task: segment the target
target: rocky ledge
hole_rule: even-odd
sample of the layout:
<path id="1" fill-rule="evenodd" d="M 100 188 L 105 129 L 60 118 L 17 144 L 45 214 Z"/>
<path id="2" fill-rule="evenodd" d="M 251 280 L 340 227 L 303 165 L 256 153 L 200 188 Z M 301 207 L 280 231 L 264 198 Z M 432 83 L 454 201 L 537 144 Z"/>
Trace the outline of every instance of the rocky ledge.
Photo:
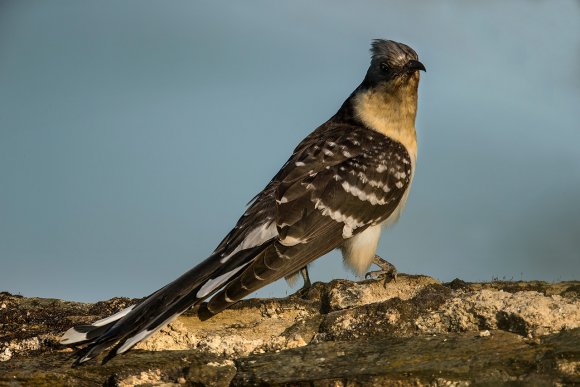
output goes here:
<path id="1" fill-rule="evenodd" d="M 98 360 L 81 367 L 71 368 L 73 350 L 58 346 L 58 336 L 72 325 L 91 322 L 111 314 L 137 301 L 123 298 L 90 304 L 39 298 L 27 298 L 0 292 L 0 384 L 13 385 L 212 385 L 396 385 L 460 385 L 483 384 L 551 385 L 580 383 L 580 282 L 510 282 L 468 283 L 458 280 L 443 284 L 430 277 L 399 275 L 398 280 L 385 285 L 380 281 L 354 282 L 343 280 L 315 284 L 307 293 L 282 299 L 248 299 L 206 321 L 201 321 L 194 312 L 186 314 L 127 354 L 116 358 L 102 366 Z"/>

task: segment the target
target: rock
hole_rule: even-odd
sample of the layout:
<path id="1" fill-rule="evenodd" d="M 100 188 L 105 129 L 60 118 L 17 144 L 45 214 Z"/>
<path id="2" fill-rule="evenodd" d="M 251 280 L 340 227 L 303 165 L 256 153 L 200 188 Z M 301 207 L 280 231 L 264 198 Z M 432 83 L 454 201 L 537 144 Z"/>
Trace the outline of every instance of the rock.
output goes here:
<path id="1" fill-rule="evenodd" d="M 339 310 L 384 301 L 395 298 L 405 301 L 413 298 L 428 285 L 439 284 L 439 282 L 432 278 L 427 276 L 402 276 L 396 281 L 391 281 L 385 285 L 380 281 L 370 280 L 372 281 L 355 282 L 340 280 L 333 281 L 330 285 L 328 301 L 328 307 L 330 311 Z"/>
<path id="2" fill-rule="evenodd" d="M 383 337 L 356 341 L 333 341 L 320 343 L 297 349 L 289 350 L 276 354 L 252 355 L 237 361 L 237 373 L 233 381 L 234 385 L 294 384 L 311 382 L 315 385 L 450 385 L 454 386 L 469 385 L 475 381 L 489 385 L 516 382 L 523 384 L 549 384 L 555 381 L 566 383 L 580 380 L 577 367 L 580 344 L 580 332 L 576 331 L 550 336 L 539 345 L 530 345 L 519 335 L 497 330 L 495 337 L 481 338 L 473 334 L 453 333 L 442 336 L 417 336 L 406 338 Z M 573 354 L 567 351 L 576 346 Z"/>
<path id="3" fill-rule="evenodd" d="M 452 331 L 473 331 L 483 329 L 500 329 L 517 333 L 526 336 L 538 336 L 578 327 L 580 323 L 580 311 L 578 299 L 569 299 L 558 295 L 546 296 L 536 291 L 522 291 L 514 293 L 508 293 L 501 290 L 484 290 L 462 292 L 449 299 L 439 308 L 426 315 L 419 318 L 416 322 L 418 328 L 426 333 L 442 333 Z"/>
<path id="4" fill-rule="evenodd" d="M 58 345 L 58 336 L 72 325 L 90 322 L 109 315 L 139 301 L 122 298 L 91 304 L 0 294 L 0 384 L 93 385 L 213 385 L 285 384 L 342 385 L 349 384 L 394 385 L 468 385 L 473 383 L 564 384 L 580 383 L 580 282 L 574 281 L 551 284 L 539 281 L 518 282 L 467 283 L 458 279 L 444 285 L 430 277 L 399 275 L 396 282 L 369 281 L 355 282 L 343 280 L 315 284 L 308 292 L 282 299 L 247 299 L 206 321 L 199 320 L 194 310 L 188 312 L 125 355 L 117 357 L 102 367 L 97 361 L 81 367 L 71 368 L 73 351 Z"/>

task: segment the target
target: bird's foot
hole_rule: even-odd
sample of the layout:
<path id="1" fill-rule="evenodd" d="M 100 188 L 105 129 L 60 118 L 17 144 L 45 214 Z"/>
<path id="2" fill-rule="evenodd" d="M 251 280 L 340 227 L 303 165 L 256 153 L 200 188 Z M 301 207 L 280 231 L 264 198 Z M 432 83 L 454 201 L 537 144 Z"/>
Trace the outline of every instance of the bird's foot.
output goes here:
<path id="1" fill-rule="evenodd" d="M 292 297 L 297 297 L 301 299 L 308 300 L 312 299 L 311 290 L 315 289 L 312 286 L 309 276 L 308 270 L 306 266 L 301 269 L 300 268 L 300 273 L 303 279 L 303 286 L 292 295 Z"/>
<path id="2" fill-rule="evenodd" d="M 309 276 L 308 270 L 306 266 L 299 270 L 303 280 L 303 285 L 294 295 L 298 296 L 299 298 L 303 298 L 307 295 L 309 291 L 312 286 Z"/>
<path id="3" fill-rule="evenodd" d="M 383 284 L 386 288 L 386 284 L 392 280 L 396 281 L 398 272 L 394 265 L 377 255 L 375 255 L 372 262 L 378 266 L 379 266 L 381 270 L 367 272 L 365 275 L 365 279 L 372 278 L 374 279 L 383 277 L 384 281 Z"/>

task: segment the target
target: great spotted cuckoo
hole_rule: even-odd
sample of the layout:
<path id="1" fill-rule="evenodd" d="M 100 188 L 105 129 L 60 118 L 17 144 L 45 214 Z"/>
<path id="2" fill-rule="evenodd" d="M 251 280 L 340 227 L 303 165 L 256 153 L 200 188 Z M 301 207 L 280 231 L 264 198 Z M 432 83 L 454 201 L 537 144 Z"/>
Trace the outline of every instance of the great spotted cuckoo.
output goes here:
<path id="1" fill-rule="evenodd" d="M 103 361 L 125 352 L 170 322 L 191 307 L 202 307 L 208 315 L 216 314 L 253 292 L 283 277 L 291 278 L 304 270 L 309 263 L 335 249 L 341 249 L 346 264 L 360 275 L 376 262 L 386 272 L 396 273 L 390 265 L 376 255 L 381 228 L 397 220 L 406 202 L 415 170 L 417 151 L 415 120 L 417 109 L 419 70 L 425 70 L 416 53 L 407 45 L 387 40 L 374 40 L 370 66 L 362 82 L 346 100 L 336 114 L 300 142 L 288 160 L 266 186 L 250 203 L 246 211 L 209 257 L 175 280 L 152 294 L 139 303 L 94 323 L 71 328 L 63 336 L 60 342 L 66 345 L 86 345 L 78 351 L 77 364 L 83 363 L 113 346 Z"/>

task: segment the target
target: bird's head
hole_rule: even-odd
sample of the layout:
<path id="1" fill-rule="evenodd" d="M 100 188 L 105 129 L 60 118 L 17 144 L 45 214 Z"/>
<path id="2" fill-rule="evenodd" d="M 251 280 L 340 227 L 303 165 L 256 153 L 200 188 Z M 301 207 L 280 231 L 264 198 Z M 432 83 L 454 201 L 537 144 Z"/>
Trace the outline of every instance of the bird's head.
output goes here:
<path id="1" fill-rule="evenodd" d="M 420 69 L 425 71 L 425 67 L 418 59 L 417 53 L 407 45 L 389 40 L 377 39 L 373 41 L 371 49 L 372 57 L 370 66 L 363 81 L 348 98 L 336 115 L 349 117 L 352 115 L 366 126 L 384 134 L 404 144 L 408 144 L 410 150 L 415 142 L 415 119 L 417 110 L 419 74 Z"/>
<path id="2" fill-rule="evenodd" d="M 372 56 L 371 63 L 366 75 L 363 85 L 367 88 L 385 88 L 393 91 L 397 89 L 410 87 L 416 89 L 419 79 L 419 70 L 426 71 L 425 67 L 418 59 L 417 53 L 411 48 L 404 44 L 389 40 L 375 39 L 372 44 L 371 50 Z"/>

